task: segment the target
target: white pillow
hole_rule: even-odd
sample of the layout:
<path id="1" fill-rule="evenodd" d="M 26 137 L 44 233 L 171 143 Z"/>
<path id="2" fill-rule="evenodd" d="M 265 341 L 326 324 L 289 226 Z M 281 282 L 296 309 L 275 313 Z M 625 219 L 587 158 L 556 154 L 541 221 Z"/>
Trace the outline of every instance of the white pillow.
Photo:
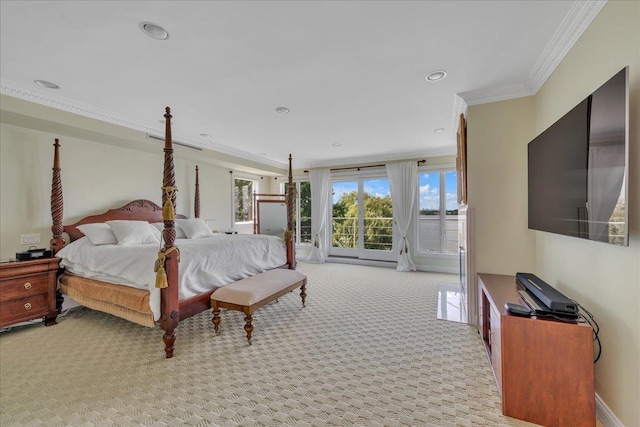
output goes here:
<path id="1" fill-rule="evenodd" d="M 117 243 L 117 239 L 115 235 L 108 224 L 104 223 L 91 223 L 87 224 L 83 224 L 77 227 L 94 245 L 115 244 Z"/>
<path id="2" fill-rule="evenodd" d="M 159 243 L 160 239 L 153 232 L 149 223 L 145 221 L 113 220 L 107 222 L 117 239 L 117 245 L 128 245 L 154 243 Z"/>
<path id="3" fill-rule="evenodd" d="M 177 222 L 174 223 L 174 228 L 176 235 L 176 239 L 183 239 L 187 238 L 183 230 L 179 227 Z M 156 223 L 150 224 L 161 232 L 164 230 L 164 224 L 163 222 L 160 222 Z"/>
<path id="4" fill-rule="evenodd" d="M 199 218 L 194 218 L 190 219 L 181 219 L 175 220 L 184 233 L 188 239 L 195 239 L 213 236 L 213 233 L 209 227 L 203 219 Z"/>
<path id="5" fill-rule="evenodd" d="M 153 234 L 158 241 L 158 243 L 161 239 L 162 235 L 161 229 L 159 229 L 153 225 L 151 224 L 149 224 L 149 228 L 150 228 Z"/>

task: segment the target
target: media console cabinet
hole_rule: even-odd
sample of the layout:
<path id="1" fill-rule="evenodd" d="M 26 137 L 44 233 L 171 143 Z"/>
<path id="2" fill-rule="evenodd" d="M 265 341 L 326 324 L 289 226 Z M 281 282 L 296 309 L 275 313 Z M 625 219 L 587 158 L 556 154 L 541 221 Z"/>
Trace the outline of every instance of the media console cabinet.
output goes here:
<path id="1" fill-rule="evenodd" d="M 570 323 L 511 315 L 506 312 L 505 302 L 524 304 L 519 293 L 515 276 L 478 273 L 479 304 L 479 327 L 502 400 L 503 415 L 550 427 L 557 426 L 596 426 L 595 404 L 593 346 L 592 328 L 587 323 Z"/>

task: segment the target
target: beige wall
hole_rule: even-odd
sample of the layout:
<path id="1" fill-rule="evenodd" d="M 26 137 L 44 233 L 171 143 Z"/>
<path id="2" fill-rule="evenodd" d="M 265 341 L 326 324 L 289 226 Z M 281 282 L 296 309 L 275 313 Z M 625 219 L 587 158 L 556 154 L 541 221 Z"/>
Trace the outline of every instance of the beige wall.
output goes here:
<path id="1" fill-rule="evenodd" d="M 599 324 L 603 350 L 602 357 L 595 366 L 596 394 L 625 426 L 640 426 L 640 340 L 640 67 L 640 2 L 609 1 L 588 29 L 534 97 L 470 107 L 468 114 L 469 205 L 476 208 L 476 264 L 479 272 L 514 274 L 519 270 L 532 271 L 590 310 Z M 541 232 L 527 231 L 526 194 L 526 144 L 626 65 L 630 66 L 630 138 L 629 199 L 630 247 L 620 247 Z"/>
<path id="2" fill-rule="evenodd" d="M 140 198 L 149 199 L 160 205 L 164 156 L 70 137 L 61 137 L 61 159 L 64 200 L 64 223 L 69 224 L 89 214 L 101 213 L 110 208 L 124 205 L 128 201 Z M 14 257 L 17 251 L 26 250 L 28 246 L 20 245 L 20 234 L 40 233 L 42 241 L 37 247 L 48 247 L 51 231 L 50 199 L 53 151 L 53 142 L 56 135 L 15 126 L 2 124 L 0 130 L 0 258 L 4 259 Z M 200 163 L 201 218 L 211 220 L 212 227 L 226 229 L 230 227 L 231 207 L 230 195 L 231 191 L 230 175 L 227 169 Z M 177 211 L 192 217 L 195 182 L 195 162 L 176 158 L 175 163 L 176 182 L 179 189 L 177 201 Z"/>
<path id="3" fill-rule="evenodd" d="M 519 271 L 532 271 L 535 267 L 535 234 L 527 228 L 527 193 L 526 144 L 534 137 L 534 101 L 532 96 L 513 100 L 469 107 L 467 116 L 468 140 L 468 206 L 475 208 L 475 259 L 477 272 L 483 272 L 501 274 L 514 274 Z"/>
<path id="4" fill-rule="evenodd" d="M 163 168 L 162 141 L 149 141 L 144 133 L 9 97 L 2 95 L 1 99 L 0 132 L 0 259 L 14 258 L 16 252 L 26 250 L 30 245 L 20 245 L 20 234 L 41 234 L 41 242 L 37 247 L 48 247 L 51 234 L 50 198 L 54 139 L 59 138 L 61 142 L 61 162 L 64 199 L 64 224 L 70 224 L 85 216 L 123 205 L 129 201 L 140 198 L 149 199 L 160 205 Z M 231 216 L 231 170 L 260 175 L 264 173 L 268 188 L 271 181 L 269 174 L 287 174 L 284 170 L 267 166 L 261 171 L 254 162 L 208 151 L 200 152 L 176 146 L 174 164 L 177 187 L 177 212 L 193 217 L 195 180 L 195 165 L 199 165 L 201 210 L 199 215 L 215 230 L 225 230 L 232 227 Z"/>
<path id="5" fill-rule="evenodd" d="M 603 347 L 602 359 L 596 364 L 596 392 L 626 426 L 640 425 L 640 320 L 640 97 L 640 2 L 614 2 L 610 1 L 537 94 L 536 99 L 536 133 L 540 132 L 625 66 L 629 65 L 630 119 L 629 197 L 628 201 L 630 241 L 629 247 L 617 247 L 596 242 L 584 241 L 540 232 L 536 233 L 537 272 L 556 286 L 564 293 L 579 301 L 593 313 L 601 328 L 600 336 Z"/>

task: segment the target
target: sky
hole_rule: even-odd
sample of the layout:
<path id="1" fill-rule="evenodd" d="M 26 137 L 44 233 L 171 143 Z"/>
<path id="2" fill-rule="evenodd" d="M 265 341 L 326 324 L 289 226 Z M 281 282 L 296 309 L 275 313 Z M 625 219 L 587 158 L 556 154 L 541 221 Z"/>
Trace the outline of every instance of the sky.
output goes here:
<path id="1" fill-rule="evenodd" d="M 440 172 L 433 172 L 431 173 L 419 173 L 419 180 L 420 209 L 438 209 L 440 202 L 440 195 L 439 186 Z M 445 183 L 446 205 L 447 210 L 457 209 L 457 180 L 455 171 L 445 172 Z M 388 179 L 365 179 L 363 183 L 365 193 L 373 194 L 383 197 L 390 195 Z M 357 179 L 352 181 L 347 181 L 333 182 L 333 203 L 335 204 L 344 193 L 348 193 L 352 191 L 357 191 L 358 187 Z"/>
<path id="2" fill-rule="evenodd" d="M 419 173 L 419 180 L 420 209 L 438 209 L 440 205 L 440 195 L 439 186 L 440 172 L 434 172 L 432 173 Z M 457 175 L 455 171 L 445 172 L 445 197 L 446 195 L 445 208 L 449 210 L 457 209 Z"/>

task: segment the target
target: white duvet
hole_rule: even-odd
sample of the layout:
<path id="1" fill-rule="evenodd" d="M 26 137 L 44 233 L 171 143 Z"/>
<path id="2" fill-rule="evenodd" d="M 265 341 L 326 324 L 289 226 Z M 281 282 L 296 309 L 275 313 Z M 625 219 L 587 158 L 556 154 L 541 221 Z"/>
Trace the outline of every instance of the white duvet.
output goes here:
<path id="1" fill-rule="evenodd" d="M 177 239 L 175 245 L 180 249 L 179 278 L 179 299 L 183 300 L 270 269 L 278 267 L 286 263 L 286 248 L 283 240 L 277 236 L 241 234 L 233 235 L 220 234 L 202 239 Z M 74 274 L 111 283 L 130 286 L 150 291 L 150 307 L 157 321 L 160 315 L 160 290 L 155 287 L 155 274 L 153 270 L 159 248 L 159 244 L 124 245 L 93 245 L 86 236 L 64 247 L 56 256 L 61 259 L 61 265 Z"/>

